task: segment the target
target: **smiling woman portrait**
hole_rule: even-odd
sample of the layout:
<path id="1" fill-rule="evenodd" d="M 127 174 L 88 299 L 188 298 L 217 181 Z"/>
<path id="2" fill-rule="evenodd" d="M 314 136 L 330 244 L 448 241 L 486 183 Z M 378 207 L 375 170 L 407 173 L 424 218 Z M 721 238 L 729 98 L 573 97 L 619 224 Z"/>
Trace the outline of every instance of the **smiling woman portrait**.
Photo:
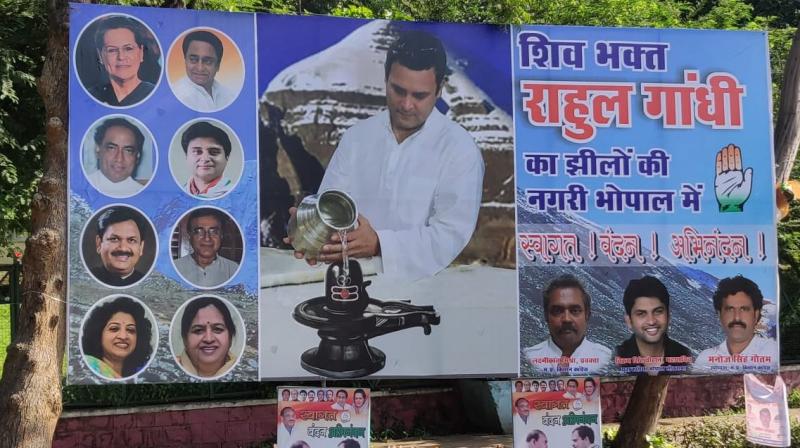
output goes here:
<path id="1" fill-rule="evenodd" d="M 144 369 L 148 363 L 154 350 L 152 343 L 154 327 L 148 312 L 143 304 L 129 296 L 116 296 L 92 308 L 85 320 L 82 331 L 81 341 L 85 362 L 95 374 L 108 379 L 122 379 L 135 375 Z"/>
<path id="2" fill-rule="evenodd" d="M 237 332 L 237 324 L 241 326 L 241 317 L 236 313 L 236 321 L 229 308 L 223 300 L 212 296 L 200 296 L 190 300 L 183 310 L 180 320 L 180 333 L 183 349 L 176 357 L 178 364 L 189 374 L 196 377 L 207 379 L 219 377 L 227 373 L 234 367 L 238 360 L 238 354 L 234 353 L 234 348 Z M 177 315 L 173 322 L 173 328 L 177 323 Z M 173 343 L 173 352 L 177 351 Z"/>
<path id="3" fill-rule="evenodd" d="M 143 23 L 133 17 L 121 15 L 109 15 L 101 18 L 89 25 L 84 31 L 79 39 L 78 50 L 76 54 L 76 66 L 80 79 L 91 95 L 100 102 L 113 107 L 124 107 L 136 105 L 151 95 L 161 74 L 161 51 L 156 39 Z M 93 51 L 89 54 L 90 43 Z"/>

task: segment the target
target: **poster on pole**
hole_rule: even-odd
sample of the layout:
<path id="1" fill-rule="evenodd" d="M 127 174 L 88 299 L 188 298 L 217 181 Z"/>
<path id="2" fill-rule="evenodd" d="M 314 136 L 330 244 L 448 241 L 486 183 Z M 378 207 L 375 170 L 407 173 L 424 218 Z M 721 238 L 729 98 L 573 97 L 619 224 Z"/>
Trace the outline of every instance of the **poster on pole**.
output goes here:
<path id="1" fill-rule="evenodd" d="M 769 66 L 766 33 L 701 30 L 663 30 L 577 27 L 513 26 L 513 58 L 521 374 L 540 376 L 774 372 L 779 366 L 777 264 Z"/>
<path id="2" fill-rule="evenodd" d="M 755 375 L 751 374 L 743 374 L 745 398 L 746 430 L 747 440 L 756 444 L 773 447 L 787 447 L 791 445 L 791 429 L 786 386 L 779 374 L 775 378 L 774 385 L 767 384 Z"/>
<path id="3" fill-rule="evenodd" d="M 564 447 L 587 448 L 602 447 L 600 388 L 600 377 L 552 377 L 547 379 L 523 378 L 512 380 L 512 398 L 513 444 L 514 448 L 533 448 Z"/>

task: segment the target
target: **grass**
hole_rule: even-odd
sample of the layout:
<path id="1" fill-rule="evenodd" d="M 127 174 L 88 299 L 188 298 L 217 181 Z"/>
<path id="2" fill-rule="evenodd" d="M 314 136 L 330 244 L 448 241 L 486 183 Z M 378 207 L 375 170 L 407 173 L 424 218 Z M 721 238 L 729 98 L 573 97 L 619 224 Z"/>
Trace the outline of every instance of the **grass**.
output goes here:
<path id="1" fill-rule="evenodd" d="M 2 304 L 0 307 L 0 376 L 2 376 L 3 368 L 6 356 L 6 347 L 11 343 L 10 318 L 10 305 L 6 304 Z"/>

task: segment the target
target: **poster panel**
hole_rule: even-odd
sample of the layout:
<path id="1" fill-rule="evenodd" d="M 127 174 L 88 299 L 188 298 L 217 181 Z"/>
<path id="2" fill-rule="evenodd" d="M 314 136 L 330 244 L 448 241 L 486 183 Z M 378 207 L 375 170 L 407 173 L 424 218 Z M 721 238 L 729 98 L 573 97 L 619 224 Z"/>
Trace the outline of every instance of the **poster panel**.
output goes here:
<path id="1" fill-rule="evenodd" d="M 600 391 L 600 377 L 551 377 L 546 379 L 520 378 L 512 381 L 512 398 L 513 444 L 514 448 L 530 448 L 567 447 L 583 448 L 602 447 Z"/>
<path id="2" fill-rule="evenodd" d="M 470 376 L 515 374 L 519 362 L 515 352 L 497 347 L 497 341 L 516 341 L 516 287 L 514 266 L 513 145 L 511 109 L 509 45 L 507 27 L 358 20 L 336 18 L 258 15 L 259 55 L 261 204 L 261 377 L 320 376 L 338 378 L 365 376 Z M 311 266 L 295 256 L 285 239 L 293 226 L 289 209 L 308 195 L 321 195 L 301 205 L 297 217 L 321 208 L 331 198 L 346 204 L 348 226 L 358 215 L 357 230 L 350 231 L 351 275 L 344 275 L 345 263 Z M 299 225 L 293 242 L 312 237 L 322 217 Z M 345 310 L 337 308 L 359 296 L 362 304 Z M 329 244 L 330 252 L 340 252 L 339 245 Z"/>
<path id="3" fill-rule="evenodd" d="M 358 388 L 278 387 L 278 411 L 277 448 L 368 448 L 370 435 L 370 390 Z"/>
<path id="4" fill-rule="evenodd" d="M 775 372 L 779 364 L 777 267 L 769 76 L 766 35 L 761 32 L 625 29 L 513 26 L 513 73 L 516 152 L 517 242 L 520 308 L 520 368 L 522 375 L 621 375 L 638 374 Z"/>
<path id="5" fill-rule="evenodd" d="M 209 380 L 242 381 L 258 379 L 258 246 L 258 211 L 240 204 L 257 202 L 257 166 L 255 104 L 255 35 L 253 15 L 75 4 L 71 6 L 70 37 L 69 227 L 68 378 L 71 383 L 204 381 Z"/>
<path id="6" fill-rule="evenodd" d="M 786 386 L 780 375 L 776 376 L 774 385 L 770 385 L 763 382 L 756 376 L 752 374 L 743 374 L 745 395 L 746 431 L 747 440 L 755 444 L 773 447 L 787 447 L 791 445 L 791 431 Z"/>

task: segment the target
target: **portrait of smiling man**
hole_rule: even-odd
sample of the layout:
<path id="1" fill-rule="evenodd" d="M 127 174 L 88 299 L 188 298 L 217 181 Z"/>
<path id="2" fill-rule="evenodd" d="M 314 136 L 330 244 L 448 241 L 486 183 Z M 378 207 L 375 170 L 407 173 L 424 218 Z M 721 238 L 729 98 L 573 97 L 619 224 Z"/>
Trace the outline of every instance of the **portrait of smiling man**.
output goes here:
<path id="1" fill-rule="evenodd" d="M 553 280 L 543 292 L 543 307 L 549 331 L 549 338 L 539 344 L 523 349 L 523 355 L 529 362 L 535 373 L 556 374 L 593 374 L 604 370 L 611 359 L 611 350 L 586 338 L 587 327 L 591 314 L 591 299 L 583 286 L 578 279 L 570 275 L 564 275 Z M 549 388 L 553 390 L 554 383 Z"/>
<path id="2" fill-rule="evenodd" d="M 97 219 L 96 225 L 95 248 L 100 260 L 100 265 L 89 269 L 97 280 L 110 286 L 120 287 L 129 286 L 139 281 L 144 277 L 144 273 L 136 268 L 139 261 L 145 251 L 145 240 L 144 235 L 145 221 L 138 213 L 126 207 L 111 207 L 102 212 Z"/>
<path id="3" fill-rule="evenodd" d="M 91 184 L 103 194 L 115 197 L 124 197 L 133 195 L 140 191 L 145 185 L 133 179 L 142 160 L 145 137 L 141 130 L 135 125 L 121 116 L 104 120 L 95 130 L 93 135 L 94 145 L 94 153 L 96 160 L 96 170 L 87 176 Z"/>
<path id="4" fill-rule="evenodd" d="M 183 188 L 189 194 L 196 197 L 207 199 L 213 199 L 225 195 L 234 187 L 235 181 L 225 175 L 232 149 L 231 139 L 223 129 L 205 121 L 200 121 L 190 125 L 183 133 L 181 137 L 181 144 L 185 157 L 185 162 L 189 177 Z"/>
<path id="5" fill-rule="evenodd" d="M 219 253 L 224 237 L 224 230 L 228 219 L 226 215 L 220 211 L 212 208 L 202 208 L 191 211 L 186 220 L 186 235 L 189 235 L 189 242 L 193 252 L 175 260 L 175 267 L 186 280 L 199 287 L 209 288 L 218 286 L 228 281 L 236 272 L 239 266 L 236 262 L 223 257 Z"/>
<path id="6" fill-rule="evenodd" d="M 756 330 L 761 319 L 764 302 L 763 294 L 756 283 L 746 277 L 738 276 L 725 278 L 720 281 L 713 297 L 713 303 L 718 315 L 722 329 L 726 337 L 719 345 L 702 350 L 695 361 L 694 368 L 698 372 L 720 371 L 717 367 L 722 367 L 724 372 L 732 364 L 745 371 L 761 366 L 779 366 L 779 350 L 777 341 L 758 334 Z M 742 356 L 742 362 L 733 363 L 732 356 Z"/>
<path id="7" fill-rule="evenodd" d="M 180 101 L 191 109 L 202 112 L 212 112 L 220 110 L 232 103 L 237 95 L 233 90 L 219 82 L 216 78 L 223 62 L 224 48 L 222 41 L 212 32 L 205 30 L 190 31 L 182 40 L 182 51 L 185 68 L 185 76 L 177 80 L 173 86 L 173 92 Z"/>
<path id="8" fill-rule="evenodd" d="M 644 362 L 617 362 L 618 366 L 630 373 L 646 373 L 652 375 L 663 373 L 679 373 L 686 370 L 677 368 L 669 371 L 661 366 L 687 366 L 691 361 L 691 353 L 689 349 L 667 335 L 670 321 L 670 297 L 666 286 L 657 278 L 650 276 L 644 276 L 639 279 L 634 279 L 629 282 L 623 294 L 623 302 L 625 310 L 625 323 L 634 334 L 616 348 L 616 357 L 621 358 L 643 357 Z"/>

